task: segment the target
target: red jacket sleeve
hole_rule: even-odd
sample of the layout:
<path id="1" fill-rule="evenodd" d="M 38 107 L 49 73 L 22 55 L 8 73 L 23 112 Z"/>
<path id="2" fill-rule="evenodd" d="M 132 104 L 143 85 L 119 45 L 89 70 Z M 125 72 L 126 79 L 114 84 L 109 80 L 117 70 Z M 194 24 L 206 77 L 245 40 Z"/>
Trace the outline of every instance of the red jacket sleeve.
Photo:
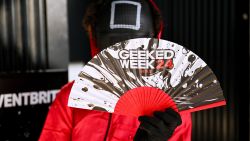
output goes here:
<path id="1" fill-rule="evenodd" d="M 50 107 L 45 123 L 40 136 L 39 141 L 70 141 L 71 137 L 72 121 L 72 109 L 64 105 L 67 105 L 68 99 L 73 82 L 71 82 L 64 86 L 57 95 L 54 101 Z"/>
<path id="2" fill-rule="evenodd" d="M 83 110 L 79 110 L 71 108 L 67 106 L 69 94 L 73 84 L 73 82 L 72 82 L 65 85 L 57 95 L 49 110 L 43 129 L 40 136 L 39 141 L 69 141 L 73 138 L 71 137 L 74 126 L 73 128 L 73 126 L 83 119 L 83 117 L 90 113 Z M 183 124 L 177 128 L 174 134 L 169 141 L 191 141 L 191 131 L 192 127 L 191 116 L 190 114 L 181 114 Z M 94 124 L 92 128 L 97 128 Z M 102 128 L 106 128 L 106 124 L 105 123 L 105 127 L 99 127 Z"/>
<path id="3" fill-rule="evenodd" d="M 191 135 L 192 125 L 191 114 L 189 113 L 181 113 L 182 123 L 182 125 L 176 128 L 174 133 L 172 137 L 168 140 L 171 141 L 191 141 Z"/>

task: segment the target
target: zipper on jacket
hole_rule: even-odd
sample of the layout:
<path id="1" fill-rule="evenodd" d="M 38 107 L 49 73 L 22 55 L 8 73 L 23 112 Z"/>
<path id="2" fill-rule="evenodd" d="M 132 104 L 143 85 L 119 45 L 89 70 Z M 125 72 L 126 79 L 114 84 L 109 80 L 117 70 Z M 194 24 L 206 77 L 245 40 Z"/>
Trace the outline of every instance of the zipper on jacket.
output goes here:
<path id="1" fill-rule="evenodd" d="M 109 116 L 107 129 L 105 134 L 104 141 L 108 140 L 107 139 L 110 128 L 111 125 L 112 113 L 109 113 Z"/>

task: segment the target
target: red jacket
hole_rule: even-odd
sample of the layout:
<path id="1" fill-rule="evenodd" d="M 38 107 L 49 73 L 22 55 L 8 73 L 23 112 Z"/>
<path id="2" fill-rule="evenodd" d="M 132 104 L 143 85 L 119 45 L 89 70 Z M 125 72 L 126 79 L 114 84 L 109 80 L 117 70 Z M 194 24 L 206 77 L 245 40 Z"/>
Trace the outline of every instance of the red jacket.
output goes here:
<path id="1" fill-rule="evenodd" d="M 51 106 L 48 113 L 47 118 L 40 137 L 39 141 L 105 141 L 132 141 L 137 129 L 139 125 L 137 118 L 129 117 L 107 113 L 105 112 L 93 111 L 81 109 L 71 108 L 67 106 L 69 94 L 73 84 L 73 81 L 64 86 L 58 94 L 55 100 Z M 178 127 L 169 141 L 191 141 L 191 119 L 190 114 L 182 115 L 182 125 Z"/>

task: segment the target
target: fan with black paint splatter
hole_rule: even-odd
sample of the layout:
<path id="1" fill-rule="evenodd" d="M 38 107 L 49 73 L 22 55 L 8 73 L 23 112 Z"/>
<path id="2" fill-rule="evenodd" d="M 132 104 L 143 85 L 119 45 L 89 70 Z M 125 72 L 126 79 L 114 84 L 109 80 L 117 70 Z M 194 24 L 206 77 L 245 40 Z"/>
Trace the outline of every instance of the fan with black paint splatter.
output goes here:
<path id="1" fill-rule="evenodd" d="M 87 63 L 79 74 L 77 79 L 74 84 L 69 97 L 68 106 L 73 107 L 94 110 L 98 110 L 118 113 L 119 114 L 136 116 L 143 115 L 150 115 L 153 111 L 160 110 L 160 111 L 170 107 L 180 112 L 191 112 L 219 106 L 225 105 L 225 101 L 221 87 L 215 75 L 203 60 L 189 50 L 175 43 L 163 40 L 144 38 L 139 38 L 118 43 L 104 50 L 94 57 L 91 61 Z"/>

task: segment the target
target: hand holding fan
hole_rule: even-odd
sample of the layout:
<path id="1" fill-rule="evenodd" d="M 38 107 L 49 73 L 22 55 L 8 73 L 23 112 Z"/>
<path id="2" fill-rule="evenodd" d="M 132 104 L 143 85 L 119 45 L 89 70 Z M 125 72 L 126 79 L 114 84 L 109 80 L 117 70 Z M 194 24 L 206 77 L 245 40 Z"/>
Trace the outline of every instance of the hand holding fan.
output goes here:
<path id="1" fill-rule="evenodd" d="M 191 112 L 219 106 L 225 105 L 225 101 L 221 87 L 216 77 L 206 63 L 191 51 L 175 43 L 163 40 L 144 38 L 139 38 L 118 43 L 102 51 L 84 66 L 73 86 L 69 97 L 68 106 L 78 108 L 106 111 L 119 114 L 136 116 L 145 115 L 149 115 L 156 111 L 161 111 L 169 107 L 181 112 Z"/>

